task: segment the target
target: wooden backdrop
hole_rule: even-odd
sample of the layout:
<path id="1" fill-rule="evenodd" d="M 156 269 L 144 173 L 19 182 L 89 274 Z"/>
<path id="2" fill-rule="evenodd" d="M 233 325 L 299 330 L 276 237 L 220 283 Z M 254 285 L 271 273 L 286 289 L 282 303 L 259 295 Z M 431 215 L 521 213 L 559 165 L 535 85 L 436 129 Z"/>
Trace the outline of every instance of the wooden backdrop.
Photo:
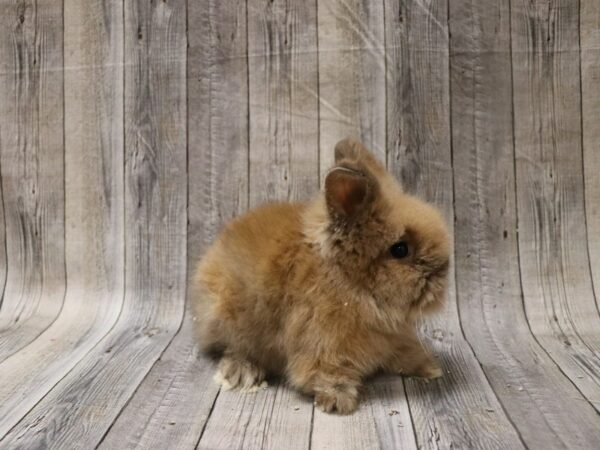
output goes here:
<path id="1" fill-rule="evenodd" d="M 600 3 L 596 0 L 186 0 L 0 0 L 0 327 L 0 448 L 250 448 L 596 448 L 600 439 L 600 97 Z M 368 384 L 360 411 L 348 418 L 323 414 L 307 399 L 279 384 L 252 396 L 220 391 L 211 378 L 215 366 L 199 355 L 192 336 L 194 318 L 185 312 L 186 277 L 223 222 L 264 201 L 311 198 L 332 160 L 334 142 L 350 134 L 361 138 L 410 191 L 439 204 L 454 232 L 455 246 L 450 300 L 445 311 L 422 328 L 443 363 L 446 376 L 435 382 L 381 376 Z"/>

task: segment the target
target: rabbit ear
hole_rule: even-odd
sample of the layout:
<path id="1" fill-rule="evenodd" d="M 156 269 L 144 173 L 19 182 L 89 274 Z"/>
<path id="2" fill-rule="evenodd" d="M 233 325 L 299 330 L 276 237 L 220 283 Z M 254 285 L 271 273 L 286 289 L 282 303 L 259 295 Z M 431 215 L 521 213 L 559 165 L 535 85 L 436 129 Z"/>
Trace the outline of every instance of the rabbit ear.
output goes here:
<path id="1" fill-rule="evenodd" d="M 363 210 L 370 200 L 372 188 L 370 181 L 366 176 L 359 172 L 345 167 L 339 166 L 332 169 L 325 178 L 325 195 L 328 208 L 334 216 L 348 218 L 354 218 Z"/>
<path id="2" fill-rule="evenodd" d="M 377 176 L 381 176 L 385 174 L 385 168 L 361 142 L 352 138 L 346 138 L 337 143 L 334 151 L 336 164 L 346 162 L 359 167 L 362 169 L 370 172 Z"/>

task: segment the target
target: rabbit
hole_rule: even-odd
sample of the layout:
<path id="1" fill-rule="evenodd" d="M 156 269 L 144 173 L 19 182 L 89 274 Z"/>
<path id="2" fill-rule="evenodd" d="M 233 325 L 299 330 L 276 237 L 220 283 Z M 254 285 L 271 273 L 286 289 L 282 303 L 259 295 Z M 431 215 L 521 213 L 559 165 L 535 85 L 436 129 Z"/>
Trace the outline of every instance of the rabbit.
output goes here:
<path id="1" fill-rule="evenodd" d="M 323 191 L 311 202 L 266 204 L 244 214 L 228 224 L 202 258 L 193 276 L 198 292 L 193 299 L 201 347 L 207 353 L 221 357 L 215 379 L 226 389 L 254 390 L 265 385 L 265 377 L 271 374 L 284 376 L 292 386 L 314 398 L 315 405 L 326 412 L 351 413 L 358 407 L 361 384 L 367 377 L 380 371 L 430 379 L 442 376 L 442 369 L 417 337 L 415 321 L 422 314 L 433 312 L 444 303 L 449 269 L 450 238 L 442 216 L 434 207 L 406 193 L 380 162 L 358 141 L 346 138 L 335 145 L 335 164 L 326 175 Z"/>

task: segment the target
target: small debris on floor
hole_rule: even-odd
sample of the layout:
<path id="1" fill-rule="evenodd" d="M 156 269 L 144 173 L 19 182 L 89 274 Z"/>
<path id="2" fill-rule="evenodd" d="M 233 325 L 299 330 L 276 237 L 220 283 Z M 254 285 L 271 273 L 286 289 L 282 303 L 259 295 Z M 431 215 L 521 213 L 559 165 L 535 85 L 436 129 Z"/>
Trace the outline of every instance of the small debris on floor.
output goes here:
<path id="1" fill-rule="evenodd" d="M 396 415 L 400 413 L 396 410 L 392 410 L 387 414 L 390 416 Z"/>
<path id="2" fill-rule="evenodd" d="M 525 389 L 522 387 L 518 387 L 518 391 L 522 391 Z"/>
<path id="3" fill-rule="evenodd" d="M 398 427 L 404 427 L 404 425 L 400 422 L 398 425 Z"/>
<path id="4" fill-rule="evenodd" d="M 344 302 L 344 306 L 348 306 L 348 302 Z"/>
<path id="5" fill-rule="evenodd" d="M 299 406 L 295 406 L 294 409 L 296 411 L 297 411 L 301 408 Z"/>
<path id="6" fill-rule="evenodd" d="M 579 379 L 583 379 L 585 377 L 582 375 L 577 375 L 578 380 Z"/>
<path id="7" fill-rule="evenodd" d="M 486 408 L 484 409 L 488 412 L 495 412 L 495 410 L 491 408 Z"/>
<path id="8" fill-rule="evenodd" d="M 173 421 L 171 421 L 170 420 L 169 425 L 174 425 L 177 423 Z"/>
<path id="9" fill-rule="evenodd" d="M 160 332 L 160 329 L 156 327 L 155 327 L 148 329 L 144 330 L 144 334 L 149 337 L 152 337 Z"/>

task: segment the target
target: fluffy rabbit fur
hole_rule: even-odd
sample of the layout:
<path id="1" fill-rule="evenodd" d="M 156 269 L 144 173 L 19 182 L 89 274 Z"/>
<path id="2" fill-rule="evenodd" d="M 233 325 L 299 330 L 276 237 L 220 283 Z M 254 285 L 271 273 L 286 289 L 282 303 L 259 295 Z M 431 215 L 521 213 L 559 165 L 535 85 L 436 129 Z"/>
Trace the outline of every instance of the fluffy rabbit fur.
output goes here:
<path id="1" fill-rule="evenodd" d="M 335 150 L 335 164 L 326 177 L 323 192 L 313 202 L 268 204 L 253 210 L 229 223 L 200 262 L 194 278 L 199 290 L 194 300 L 203 350 L 221 356 L 216 378 L 225 388 L 256 389 L 268 374 L 282 374 L 298 389 L 315 397 L 315 404 L 325 411 L 346 414 L 356 410 L 362 380 L 379 370 L 400 374 L 431 378 L 442 376 L 441 369 L 418 339 L 414 322 L 417 317 L 438 308 L 445 298 L 450 247 L 447 229 L 438 211 L 431 206 L 405 193 L 383 166 L 358 142 L 348 139 L 337 143 Z"/>

